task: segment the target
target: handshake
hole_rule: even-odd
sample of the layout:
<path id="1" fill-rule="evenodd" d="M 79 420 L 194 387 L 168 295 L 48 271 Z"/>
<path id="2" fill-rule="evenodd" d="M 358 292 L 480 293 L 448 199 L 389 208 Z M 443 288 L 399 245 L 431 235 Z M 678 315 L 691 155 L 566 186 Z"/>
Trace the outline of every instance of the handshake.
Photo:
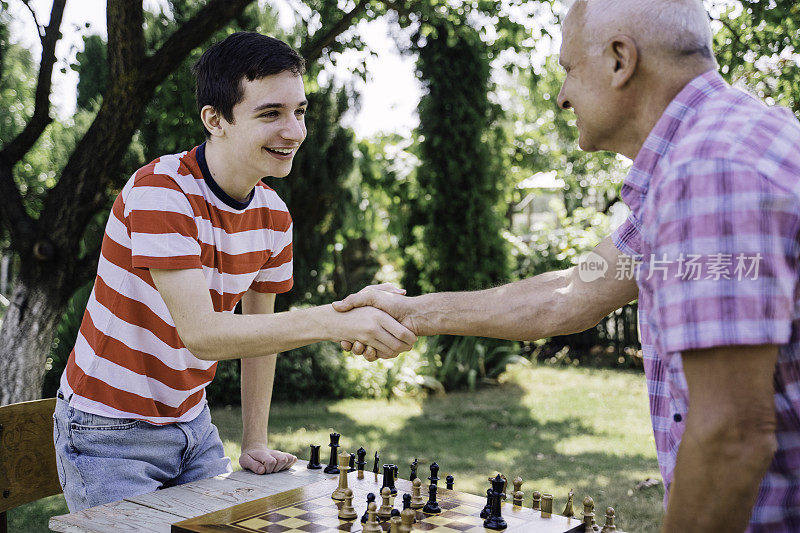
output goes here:
<path id="1" fill-rule="evenodd" d="M 366 287 L 360 291 L 332 304 L 333 309 L 339 312 L 345 323 L 343 329 L 350 340 L 341 341 L 342 349 L 364 356 L 366 360 L 373 361 L 379 358 L 393 358 L 403 352 L 411 350 L 419 335 L 431 333 L 422 331 L 422 317 L 414 304 L 414 298 L 404 296 L 406 291 L 388 283 Z"/>

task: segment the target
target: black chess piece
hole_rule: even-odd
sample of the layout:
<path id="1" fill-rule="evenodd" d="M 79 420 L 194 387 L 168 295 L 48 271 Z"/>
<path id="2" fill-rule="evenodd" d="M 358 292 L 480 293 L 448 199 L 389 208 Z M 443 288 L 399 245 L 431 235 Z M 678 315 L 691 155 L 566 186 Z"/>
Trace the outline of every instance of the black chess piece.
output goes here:
<path id="1" fill-rule="evenodd" d="M 411 473 L 410 471 L 409 481 L 413 482 L 414 479 L 417 479 L 417 459 L 416 457 L 412 463 L 411 463 L 410 467 Z"/>
<path id="2" fill-rule="evenodd" d="M 484 519 L 488 518 L 490 516 L 492 503 L 492 488 L 487 489 L 487 501 L 479 516 Z"/>
<path id="3" fill-rule="evenodd" d="M 377 451 L 376 451 L 374 455 L 374 461 L 373 472 L 376 474 L 380 473 L 379 472 L 379 455 Z"/>
<path id="4" fill-rule="evenodd" d="M 454 484 L 454 478 L 451 474 L 446 477 L 446 488 L 450 490 L 453 490 Z"/>
<path id="5" fill-rule="evenodd" d="M 356 453 L 357 458 L 356 463 L 357 469 L 361 472 L 363 472 L 366 461 L 365 462 L 366 450 L 361 446 Z"/>
<path id="6" fill-rule="evenodd" d="M 391 494 L 396 496 L 397 492 L 394 481 L 394 472 L 393 465 L 389 464 L 383 464 L 383 484 L 381 488 L 386 487 L 390 488 Z"/>
<path id="7" fill-rule="evenodd" d="M 376 498 L 375 494 L 371 492 L 367 494 L 367 508 L 369 508 L 369 503 L 375 502 Z M 368 513 L 366 510 L 365 512 L 361 518 L 361 522 L 364 523 L 367 521 L 368 517 Z"/>
<path id="8" fill-rule="evenodd" d="M 329 474 L 339 474 L 338 461 L 337 457 L 338 453 L 339 443 L 340 434 L 334 432 L 330 434 L 330 442 L 329 446 L 331 449 L 331 453 L 328 465 L 324 468 L 324 473 Z"/>
<path id="9" fill-rule="evenodd" d="M 350 453 L 348 472 L 351 472 L 356 470 L 355 465 L 355 455 L 354 453 Z"/>
<path id="10" fill-rule="evenodd" d="M 430 465 L 431 476 L 428 478 L 433 484 L 437 485 L 439 483 L 437 483 L 440 478 L 438 477 L 438 473 L 440 468 L 438 464 L 435 462 Z"/>
<path id="11" fill-rule="evenodd" d="M 322 468 L 322 467 L 319 461 L 320 451 L 320 445 L 310 445 L 311 451 L 310 458 L 306 468 L 311 469 L 318 469 Z"/>
<path id="12" fill-rule="evenodd" d="M 491 497 L 492 501 L 490 516 L 484 521 L 484 527 L 488 529 L 497 530 L 502 530 L 507 528 L 507 523 L 501 515 L 501 503 L 504 496 L 506 495 L 502 492 L 505 482 L 499 473 L 492 481 Z"/>
<path id="13" fill-rule="evenodd" d="M 398 465 L 394 465 L 394 464 L 392 465 L 393 469 L 393 473 L 395 480 L 398 479 L 399 475 L 399 469 Z"/>
<path id="14" fill-rule="evenodd" d="M 437 486 L 434 482 L 429 485 L 429 500 L 422 509 L 423 513 L 430 514 L 437 514 L 441 513 L 441 508 L 438 503 L 436 498 L 437 494 Z"/>
<path id="15" fill-rule="evenodd" d="M 399 509 L 393 508 L 390 515 L 392 517 L 397 516 L 399 517 L 401 513 Z"/>
<path id="16" fill-rule="evenodd" d="M 411 498 L 412 500 L 411 494 L 407 493 L 406 492 L 403 496 L 403 510 L 407 509 L 411 507 Z M 416 522 L 416 516 L 413 521 Z"/>

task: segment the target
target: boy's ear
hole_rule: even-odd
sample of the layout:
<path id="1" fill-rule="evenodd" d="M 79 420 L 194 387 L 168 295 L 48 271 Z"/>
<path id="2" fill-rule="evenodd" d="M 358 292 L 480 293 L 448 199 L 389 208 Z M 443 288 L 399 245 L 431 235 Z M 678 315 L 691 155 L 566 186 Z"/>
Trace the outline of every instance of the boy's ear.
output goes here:
<path id="1" fill-rule="evenodd" d="M 210 135 L 219 137 L 223 136 L 225 132 L 222 124 L 224 120 L 212 106 L 206 105 L 200 110 L 200 117 L 206 129 L 210 134 Z"/>

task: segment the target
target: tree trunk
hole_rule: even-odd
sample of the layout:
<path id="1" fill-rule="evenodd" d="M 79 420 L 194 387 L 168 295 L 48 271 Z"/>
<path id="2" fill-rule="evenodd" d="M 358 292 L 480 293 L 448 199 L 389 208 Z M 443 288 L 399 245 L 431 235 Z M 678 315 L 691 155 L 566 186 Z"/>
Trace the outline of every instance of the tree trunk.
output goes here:
<path id="1" fill-rule="evenodd" d="M 55 305 L 53 295 L 41 287 L 18 280 L 11 297 L 11 303 L 5 314 L 0 332 L 0 345 L 2 349 L 0 360 L 0 405 L 16 402 L 34 400 L 40 397 L 42 380 L 45 372 L 44 359 L 49 352 L 64 305 Z"/>

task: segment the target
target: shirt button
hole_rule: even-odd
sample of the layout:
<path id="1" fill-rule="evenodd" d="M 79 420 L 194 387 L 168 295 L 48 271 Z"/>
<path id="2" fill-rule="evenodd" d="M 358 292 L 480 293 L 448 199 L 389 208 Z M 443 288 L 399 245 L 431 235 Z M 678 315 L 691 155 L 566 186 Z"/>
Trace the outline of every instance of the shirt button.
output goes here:
<path id="1" fill-rule="evenodd" d="M 679 422 L 678 423 L 682 421 L 682 417 L 681 414 L 674 414 L 673 418 L 675 422 Z"/>

